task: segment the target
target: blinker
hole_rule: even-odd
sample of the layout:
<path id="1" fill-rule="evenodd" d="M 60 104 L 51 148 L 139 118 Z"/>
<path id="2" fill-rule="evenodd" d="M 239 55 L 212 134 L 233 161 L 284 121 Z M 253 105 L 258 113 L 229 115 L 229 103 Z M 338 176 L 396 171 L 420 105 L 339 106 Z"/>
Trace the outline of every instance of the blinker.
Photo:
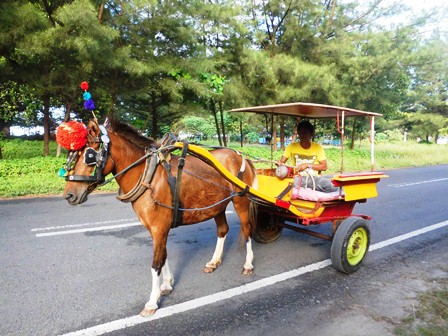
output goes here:
<path id="1" fill-rule="evenodd" d="M 100 153 L 94 150 L 94 149 L 90 147 L 86 149 L 84 153 L 84 163 L 87 165 L 95 165 L 97 162 L 100 155 Z"/>

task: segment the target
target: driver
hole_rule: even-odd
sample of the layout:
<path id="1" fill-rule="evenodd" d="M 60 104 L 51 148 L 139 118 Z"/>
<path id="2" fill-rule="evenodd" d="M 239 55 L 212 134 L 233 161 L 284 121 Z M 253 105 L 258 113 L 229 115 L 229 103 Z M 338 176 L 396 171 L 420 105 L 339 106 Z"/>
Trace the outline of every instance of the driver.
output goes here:
<path id="1" fill-rule="evenodd" d="M 327 170 L 327 162 L 325 153 L 323 147 L 319 144 L 311 141 L 311 139 L 314 135 L 314 127 L 309 121 L 303 120 L 297 124 L 296 129 L 299 140 L 298 142 L 293 142 L 287 146 L 281 158 L 278 162 L 279 166 L 284 165 L 288 159 L 292 157 L 294 166 L 299 173 L 299 178 L 296 183 L 300 182 L 301 187 L 313 188 L 313 179 L 314 177 L 315 190 L 325 192 L 333 192 L 338 190 L 338 188 L 334 187 L 331 181 L 327 178 L 320 176 L 321 171 Z M 313 178 L 308 178 L 310 176 Z"/>

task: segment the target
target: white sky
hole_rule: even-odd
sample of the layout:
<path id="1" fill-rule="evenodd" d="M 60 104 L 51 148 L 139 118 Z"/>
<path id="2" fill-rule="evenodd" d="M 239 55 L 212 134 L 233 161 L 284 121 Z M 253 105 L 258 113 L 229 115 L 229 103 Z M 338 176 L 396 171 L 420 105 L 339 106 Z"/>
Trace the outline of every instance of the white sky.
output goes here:
<path id="1" fill-rule="evenodd" d="M 415 15 L 423 14 L 423 12 L 430 11 L 438 7 L 438 12 L 440 16 L 440 22 L 436 22 L 428 28 L 431 29 L 438 28 L 446 32 L 448 24 L 448 3 L 444 0 L 383 0 L 382 5 L 386 6 L 395 3 L 400 3 L 407 7 L 409 7 Z M 409 17 L 410 12 L 406 12 L 403 16 L 403 21 L 406 22 Z M 444 17 L 442 13 L 446 13 Z"/>

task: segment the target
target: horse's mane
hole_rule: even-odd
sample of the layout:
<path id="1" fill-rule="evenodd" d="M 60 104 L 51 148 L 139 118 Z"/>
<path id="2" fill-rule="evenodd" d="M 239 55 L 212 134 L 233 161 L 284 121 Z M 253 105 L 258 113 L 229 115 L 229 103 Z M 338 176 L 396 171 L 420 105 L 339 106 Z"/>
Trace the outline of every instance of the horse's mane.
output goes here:
<path id="1" fill-rule="evenodd" d="M 128 124 L 118 121 L 114 118 L 110 118 L 109 121 L 108 127 L 111 131 L 116 133 L 122 136 L 127 140 L 137 146 L 141 148 L 152 147 L 158 147 L 157 142 L 153 139 L 140 134 L 139 131 L 132 126 Z"/>

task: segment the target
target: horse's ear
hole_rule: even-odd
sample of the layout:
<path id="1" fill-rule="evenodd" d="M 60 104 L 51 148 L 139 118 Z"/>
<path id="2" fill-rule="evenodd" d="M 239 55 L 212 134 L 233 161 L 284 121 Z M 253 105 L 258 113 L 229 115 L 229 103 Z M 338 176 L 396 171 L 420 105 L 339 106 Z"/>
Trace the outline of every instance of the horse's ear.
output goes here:
<path id="1" fill-rule="evenodd" d="M 93 138 L 97 138 L 100 134 L 100 129 L 98 123 L 94 120 L 90 120 L 88 124 L 88 135 Z"/>

